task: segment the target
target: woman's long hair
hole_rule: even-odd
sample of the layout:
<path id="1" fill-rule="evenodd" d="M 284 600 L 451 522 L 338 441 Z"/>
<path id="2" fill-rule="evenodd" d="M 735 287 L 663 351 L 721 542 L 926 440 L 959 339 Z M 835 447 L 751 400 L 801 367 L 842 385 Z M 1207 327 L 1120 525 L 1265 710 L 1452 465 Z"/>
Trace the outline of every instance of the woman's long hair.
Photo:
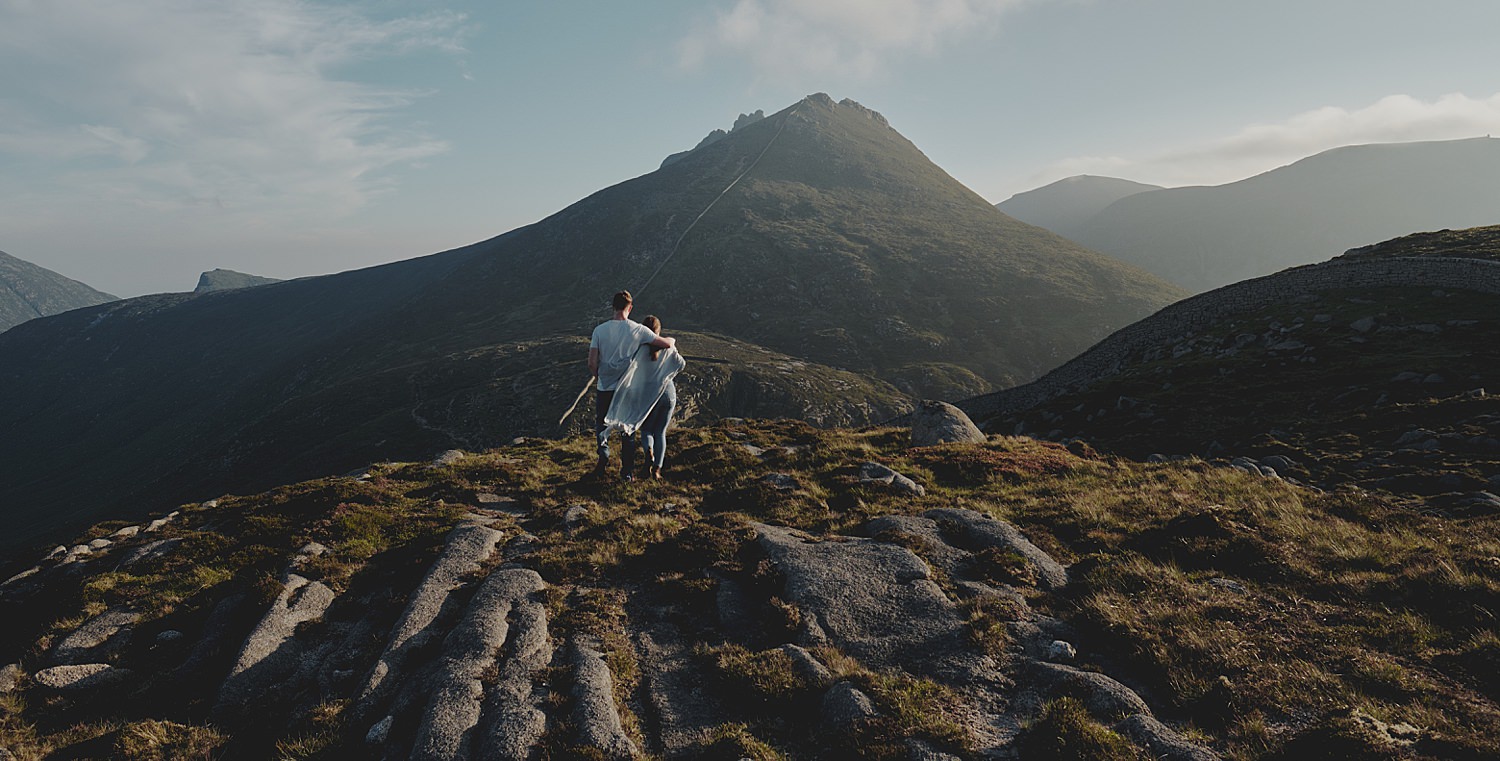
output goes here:
<path id="1" fill-rule="evenodd" d="M 661 332 L 661 323 L 660 319 L 653 315 L 647 315 L 640 323 L 647 327 L 659 336 Z M 662 350 L 663 349 L 653 346 L 650 349 L 650 357 L 652 361 L 657 361 Z"/>

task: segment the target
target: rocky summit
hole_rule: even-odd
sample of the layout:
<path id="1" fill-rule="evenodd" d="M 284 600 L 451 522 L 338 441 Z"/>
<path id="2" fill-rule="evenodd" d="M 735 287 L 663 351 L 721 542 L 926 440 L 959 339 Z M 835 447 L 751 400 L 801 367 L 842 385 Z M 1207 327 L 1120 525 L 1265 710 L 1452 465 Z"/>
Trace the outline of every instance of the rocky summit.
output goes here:
<path id="1" fill-rule="evenodd" d="M 588 379 L 586 336 L 608 316 L 607 300 L 622 287 L 637 292 L 637 318 L 655 312 L 686 353 L 682 417 L 797 417 L 831 425 L 866 425 L 895 418 L 921 398 L 958 399 L 1035 378 L 1115 330 L 1169 303 L 1183 293 L 1146 274 L 1004 215 L 936 166 L 876 112 L 820 93 L 759 119 L 741 118 L 734 130 L 652 173 L 606 188 L 533 225 L 461 249 L 352 272 L 210 293 L 151 295 L 33 322 L 0 336 L 0 499 L 10 530 L 0 536 L 0 547 L 122 515 L 140 515 L 159 500 L 188 500 L 226 489 L 256 490 L 388 459 L 414 459 L 449 448 L 482 449 L 522 436 L 561 436 L 590 426 L 589 409 L 558 422 Z"/>
<path id="2" fill-rule="evenodd" d="M 677 429 L 666 481 L 597 482 L 589 439 L 527 440 L 485 451 L 451 451 L 416 463 L 378 462 L 343 476 L 182 506 L 146 522 L 103 522 L 7 574 L 0 591 L 0 750 L 12 758 L 223 758 L 1165 759 L 1274 758 L 1483 759 L 1500 752 L 1500 692 L 1493 615 L 1500 607 L 1500 517 L 1440 517 L 1362 489 L 1318 490 L 1220 459 L 1144 463 L 1099 454 L 1089 447 L 1002 436 L 913 447 L 909 429 L 824 430 L 796 422 L 725 422 Z M 877 469 L 921 488 L 866 476 Z"/>
<path id="3" fill-rule="evenodd" d="M 0 332 L 32 319 L 113 301 L 116 297 L 96 290 L 82 283 L 65 277 L 57 273 L 0 251 Z"/>

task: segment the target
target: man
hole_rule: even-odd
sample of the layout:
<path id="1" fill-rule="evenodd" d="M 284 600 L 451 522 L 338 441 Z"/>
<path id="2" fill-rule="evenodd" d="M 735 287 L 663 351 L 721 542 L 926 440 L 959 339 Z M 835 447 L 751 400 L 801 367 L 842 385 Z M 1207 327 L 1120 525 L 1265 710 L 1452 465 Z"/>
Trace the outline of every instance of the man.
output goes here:
<path id="1" fill-rule="evenodd" d="M 595 474 L 601 477 L 606 474 L 609 455 L 608 435 L 609 431 L 604 422 L 616 389 L 632 358 L 643 343 L 662 349 L 675 347 L 675 338 L 659 337 L 650 329 L 629 319 L 633 304 L 632 295 L 627 291 L 621 291 L 613 295 L 614 317 L 595 328 L 592 334 L 588 358 L 589 369 L 597 380 L 596 407 L 596 428 L 598 459 Z M 622 477 L 628 481 L 632 480 L 636 443 L 633 437 L 625 435 L 622 447 Z"/>

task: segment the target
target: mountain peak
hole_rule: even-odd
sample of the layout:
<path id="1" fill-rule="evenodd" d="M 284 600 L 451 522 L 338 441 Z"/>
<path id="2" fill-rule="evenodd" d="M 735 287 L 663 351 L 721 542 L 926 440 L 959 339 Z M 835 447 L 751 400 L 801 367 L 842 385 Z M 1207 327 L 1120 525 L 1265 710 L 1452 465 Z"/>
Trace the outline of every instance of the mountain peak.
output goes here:
<path id="1" fill-rule="evenodd" d="M 251 287 L 279 282 L 279 279 L 258 276 L 221 268 L 218 268 L 201 273 L 199 281 L 193 292 L 197 294 Z"/>

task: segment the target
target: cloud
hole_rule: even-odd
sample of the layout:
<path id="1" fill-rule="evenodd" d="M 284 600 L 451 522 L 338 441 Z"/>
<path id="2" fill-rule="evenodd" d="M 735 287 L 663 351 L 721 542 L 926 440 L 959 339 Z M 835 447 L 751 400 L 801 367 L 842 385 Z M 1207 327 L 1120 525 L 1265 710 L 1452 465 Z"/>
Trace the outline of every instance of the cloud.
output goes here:
<path id="1" fill-rule="evenodd" d="M 1500 94 L 1478 99 L 1455 93 L 1427 101 L 1403 94 L 1387 96 L 1366 107 L 1354 110 L 1335 107 L 1324 107 L 1301 113 L 1279 122 L 1250 125 L 1229 136 L 1188 147 L 1139 158 L 1112 156 L 1075 156 L 1056 162 L 1033 177 L 1031 187 L 1078 174 L 1106 174 L 1166 186 L 1223 184 L 1265 172 L 1328 149 L 1348 145 L 1466 138 L 1500 133 Z"/>
<path id="2" fill-rule="evenodd" d="M 149 209 L 213 208 L 262 218 L 290 215 L 319 216 L 349 213 L 392 186 L 386 170 L 441 153 L 447 146 L 429 135 L 399 127 L 401 112 L 424 93 L 359 82 L 346 72 L 381 58 L 425 51 L 460 54 L 466 21 L 461 14 L 431 11 L 378 19 L 355 5 L 297 0 L 137 0 L 103 3 L 92 0 L 0 0 L 0 142 L 0 154 L 22 169 L 32 198 L 48 188 L 59 199 L 104 201 Z"/>
<path id="3" fill-rule="evenodd" d="M 697 68 L 715 56 L 729 56 L 747 59 L 760 77 L 783 80 L 811 74 L 868 78 L 893 56 L 910 53 L 932 54 L 944 43 L 965 34 L 990 30 L 1004 13 L 1023 4 L 1024 0 L 736 0 L 731 8 L 718 10 L 711 22 L 702 24 L 678 43 L 679 63 L 686 68 Z"/>

